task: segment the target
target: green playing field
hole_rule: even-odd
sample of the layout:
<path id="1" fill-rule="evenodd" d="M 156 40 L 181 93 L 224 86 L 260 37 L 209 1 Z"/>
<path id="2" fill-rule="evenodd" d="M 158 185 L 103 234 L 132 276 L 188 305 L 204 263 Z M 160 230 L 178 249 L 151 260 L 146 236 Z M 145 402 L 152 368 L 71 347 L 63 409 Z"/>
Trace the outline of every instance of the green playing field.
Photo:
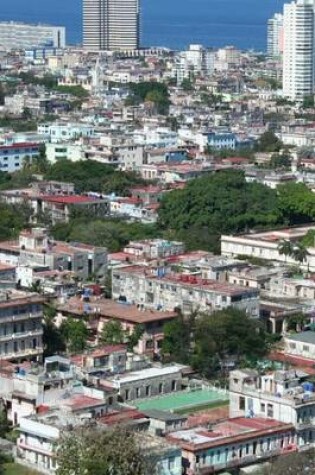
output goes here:
<path id="1" fill-rule="evenodd" d="M 229 397 L 222 392 L 206 389 L 197 389 L 199 390 L 187 391 L 183 391 L 140 401 L 136 405 L 139 410 L 146 410 L 153 409 L 169 411 L 198 406 L 206 405 L 218 401 L 226 401 Z"/>

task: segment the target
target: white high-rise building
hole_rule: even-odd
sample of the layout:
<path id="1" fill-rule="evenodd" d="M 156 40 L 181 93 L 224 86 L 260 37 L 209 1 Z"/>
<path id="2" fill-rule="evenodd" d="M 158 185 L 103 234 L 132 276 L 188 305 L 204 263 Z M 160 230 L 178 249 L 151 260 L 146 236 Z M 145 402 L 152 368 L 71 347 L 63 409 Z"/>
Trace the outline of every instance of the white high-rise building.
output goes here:
<path id="1" fill-rule="evenodd" d="M 292 100 L 300 100 L 304 97 L 313 94 L 314 90 L 314 28 L 315 24 L 314 17 L 314 0 L 297 0 L 284 5 L 284 17 L 283 21 L 284 33 L 283 72 L 283 92 L 285 96 Z"/>
<path id="2" fill-rule="evenodd" d="M 66 44 L 66 31 L 65 27 L 61 27 L 39 24 L 29 24 L 17 22 L 0 22 L 0 49 L 8 50 L 17 49 L 40 48 L 64 48 Z"/>
<path id="3" fill-rule="evenodd" d="M 113 51 L 127 51 L 139 49 L 140 37 L 140 0 L 83 0 L 83 45 L 85 49 L 98 51 L 102 50 Z"/>
<path id="4" fill-rule="evenodd" d="M 267 41 L 267 53 L 270 58 L 278 58 L 283 52 L 283 15 L 277 12 L 273 17 L 268 20 Z"/>

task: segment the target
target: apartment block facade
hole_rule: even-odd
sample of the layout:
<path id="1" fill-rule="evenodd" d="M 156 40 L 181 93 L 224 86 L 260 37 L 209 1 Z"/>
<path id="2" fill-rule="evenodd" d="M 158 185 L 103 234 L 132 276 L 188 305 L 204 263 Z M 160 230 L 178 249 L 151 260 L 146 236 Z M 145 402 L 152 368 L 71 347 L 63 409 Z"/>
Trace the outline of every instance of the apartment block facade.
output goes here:
<path id="1" fill-rule="evenodd" d="M 113 299 L 123 302 L 136 304 L 145 309 L 154 309 L 168 311 L 172 311 L 176 308 L 180 308 L 186 314 L 196 310 L 211 312 L 233 306 L 245 311 L 252 317 L 258 317 L 259 311 L 259 293 L 257 289 L 244 288 L 211 280 L 199 278 L 194 276 L 167 272 L 165 268 L 151 269 L 139 266 L 128 266 L 112 270 L 112 291 Z"/>

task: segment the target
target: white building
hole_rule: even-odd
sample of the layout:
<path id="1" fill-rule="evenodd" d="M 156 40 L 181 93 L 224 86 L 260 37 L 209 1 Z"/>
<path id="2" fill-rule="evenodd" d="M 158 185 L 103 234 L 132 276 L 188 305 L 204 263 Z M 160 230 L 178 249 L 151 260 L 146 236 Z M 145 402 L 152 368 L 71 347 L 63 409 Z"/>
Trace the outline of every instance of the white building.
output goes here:
<path id="1" fill-rule="evenodd" d="M 312 390 L 313 385 L 307 381 L 308 375 L 293 369 L 289 371 L 277 371 L 272 373 L 260 374 L 254 370 L 238 370 L 230 372 L 230 417 L 236 417 L 263 418 L 280 421 L 281 422 L 294 425 L 296 432 L 296 442 L 298 447 L 302 447 L 308 445 L 315 445 L 315 394 Z"/>
<path id="2" fill-rule="evenodd" d="M 245 311 L 252 317 L 258 317 L 259 298 L 258 290 L 221 283 L 213 280 L 190 274 L 178 274 L 168 271 L 163 267 L 149 269 L 145 266 L 129 266 L 112 269 L 112 292 L 113 298 L 122 302 L 138 304 L 143 308 L 172 311 L 177 307 L 187 314 L 195 310 L 208 313 L 233 306 Z"/>
<path id="3" fill-rule="evenodd" d="M 285 353 L 291 355 L 296 356 L 302 358 L 311 359 L 315 361 L 315 332 L 311 331 L 305 331 L 300 333 L 294 334 L 287 334 L 284 339 L 285 345 Z"/>
<path id="4" fill-rule="evenodd" d="M 283 15 L 277 12 L 273 17 L 268 20 L 267 37 L 267 52 L 269 57 L 274 58 L 278 58 L 282 54 L 283 50 Z"/>
<path id="5" fill-rule="evenodd" d="M 285 96 L 292 100 L 300 100 L 304 97 L 313 93 L 314 89 L 314 0 L 297 0 L 284 5 L 284 14 L 283 25 L 284 31 L 283 72 L 283 92 Z"/>
<path id="6" fill-rule="evenodd" d="M 139 49 L 140 37 L 140 7 L 139 0 L 83 0 L 83 46 L 88 50 L 126 51 Z"/>
<path id="7" fill-rule="evenodd" d="M 293 256 L 281 254 L 279 247 L 283 241 L 290 241 L 293 245 L 307 234 L 308 231 L 314 229 L 314 226 L 305 226 L 303 227 L 274 230 L 258 233 L 253 233 L 238 235 L 221 235 L 221 253 L 226 256 L 230 257 L 245 256 L 254 257 L 271 261 L 276 261 L 291 265 L 297 265 L 312 272 L 315 272 L 315 247 L 311 247 L 307 248 L 307 255 L 302 263 L 297 262 Z"/>
<path id="8" fill-rule="evenodd" d="M 44 25 L 36 25 L 13 22 L 0 22 L 0 48 L 7 50 L 16 49 L 24 49 L 38 47 L 46 47 L 65 48 L 66 44 L 66 31 L 64 27 Z"/>
<path id="9" fill-rule="evenodd" d="M 21 361 L 26 359 L 30 359 L 34 360 L 41 359 L 43 351 L 43 341 L 42 343 L 43 331 L 42 321 L 43 315 L 43 308 L 42 310 L 43 298 L 35 294 L 31 294 L 15 290 L 0 292 L 0 357 L 2 360 Z"/>
<path id="10" fill-rule="evenodd" d="M 69 140 L 74 140 L 78 139 L 82 137 L 89 138 L 93 137 L 95 134 L 94 127 L 78 123 L 77 124 L 69 123 L 66 124 L 60 123 L 49 124 L 45 123 L 38 125 L 37 130 L 39 134 L 50 137 L 50 141 L 53 143 L 63 142 Z"/>

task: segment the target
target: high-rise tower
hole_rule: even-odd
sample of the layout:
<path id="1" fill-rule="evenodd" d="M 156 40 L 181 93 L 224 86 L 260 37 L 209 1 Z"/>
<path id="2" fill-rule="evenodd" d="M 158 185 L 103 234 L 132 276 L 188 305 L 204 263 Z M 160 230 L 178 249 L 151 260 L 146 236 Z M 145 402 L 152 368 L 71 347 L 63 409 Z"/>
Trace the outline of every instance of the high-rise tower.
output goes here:
<path id="1" fill-rule="evenodd" d="M 278 58 L 282 55 L 283 51 L 283 15 L 277 12 L 273 17 L 268 20 L 267 41 L 267 53 L 270 58 Z"/>
<path id="2" fill-rule="evenodd" d="M 125 51 L 139 49 L 140 37 L 140 0 L 83 0 L 83 45 L 85 49 L 92 50 Z"/>
<path id="3" fill-rule="evenodd" d="M 284 40 L 283 63 L 283 91 L 284 95 L 292 100 L 300 100 L 304 97 L 313 94 L 314 90 L 314 29 L 315 25 L 314 4 L 314 0 L 297 0 L 284 5 L 284 18 L 283 22 Z"/>

